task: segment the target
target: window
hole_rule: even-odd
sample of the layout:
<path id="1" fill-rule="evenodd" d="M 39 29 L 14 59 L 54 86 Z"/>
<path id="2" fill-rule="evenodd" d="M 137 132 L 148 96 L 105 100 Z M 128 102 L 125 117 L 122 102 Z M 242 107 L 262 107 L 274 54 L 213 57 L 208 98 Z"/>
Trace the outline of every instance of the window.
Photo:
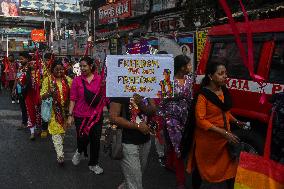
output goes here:
<path id="1" fill-rule="evenodd" d="M 284 41 L 277 41 L 275 45 L 274 53 L 272 58 L 271 67 L 270 65 L 269 81 L 273 83 L 275 83 L 284 84 Z"/>
<path id="2" fill-rule="evenodd" d="M 150 0 L 132 0 L 131 2 L 131 6 L 132 16 L 138 16 L 147 14 L 147 13 L 150 9 Z"/>
<path id="3" fill-rule="evenodd" d="M 153 3 L 152 12 L 157 12 L 169 9 L 176 7 L 176 4 L 180 1 L 176 0 L 153 0 Z"/>
<path id="4" fill-rule="evenodd" d="M 240 79 L 244 79 L 251 80 L 250 75 L 248 70 L 246 66 L 244 65 L 243 60 L 240 55 L 240 51 L 238 47 L 235 42 L 231 41 L 229 42 L 217 42 L 213 44 L 213 49 L 210 60 L 211 59 L 218 58 L 223 58 L 227 61 L 227 65 L 228 77 L 233 78 Z M 262 42 L 254 42 L 254 73 L 255 71 L 256 73 L 260 55 L 261 52 Z M 243 44 L 246 46 L 246 43 Z"/>

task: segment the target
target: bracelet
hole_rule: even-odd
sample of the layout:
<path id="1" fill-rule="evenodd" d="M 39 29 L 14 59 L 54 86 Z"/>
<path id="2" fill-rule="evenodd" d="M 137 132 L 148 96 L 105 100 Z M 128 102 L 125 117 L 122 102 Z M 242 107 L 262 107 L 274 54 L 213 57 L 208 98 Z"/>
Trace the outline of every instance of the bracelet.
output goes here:
<path id="1" fill-rule="evenodd" d="M 73 114 L 69 112 L 70 113 L 65 114 L 68 116 L 73 116 Z"/>
<path id="2" fill-rule="evenodd" d="M 227 131 L 224 132 L 227 134 L 229 134 L 229 132 Z"/>

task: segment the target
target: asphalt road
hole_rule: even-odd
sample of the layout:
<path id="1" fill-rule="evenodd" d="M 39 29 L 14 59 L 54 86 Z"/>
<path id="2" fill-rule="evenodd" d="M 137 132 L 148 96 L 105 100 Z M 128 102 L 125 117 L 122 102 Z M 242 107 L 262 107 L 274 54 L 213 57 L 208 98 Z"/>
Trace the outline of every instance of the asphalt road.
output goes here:
<path id="1" fill-rule="evenodd" d="M 81 188 L 88 189 L 116 189 L 122 180 L 122 173 L 120 168 L 119 161 L 115 161 L 110 159 L 107 154 L 101 152 L 100 159 L 100 164 L 104 169 L 104 175 L 96 175 L 89 171 L 87 165 L 88 161 L 82 161 L 78 166 L 74 166 L 71 161 L 72 156 L 76 149 L 75 132 L 75 128 L 69 129 L 66 135 L 64 147 L 65 155 L 65 167 L 59 167 L 56 162 L 56 156 L 50 136 L 46 139 L 40 139 L 38 136 L 35 141 L 29 141 L 29 130 L 17 130 L 16 126 L 21 124 L 21 114 L 19 105 L 15 104 L 11 104 L 8 94 L 5 90 L 4 92 L 0 92 L 0 189 L 58 189 L 77 189 Z M 175 174 L 164 169 L 158 163 L 156 154 L 152 145 L 151 153 L 149 157 L 148 166 L 143 179 L 144 189 L 175 189 Z"/>

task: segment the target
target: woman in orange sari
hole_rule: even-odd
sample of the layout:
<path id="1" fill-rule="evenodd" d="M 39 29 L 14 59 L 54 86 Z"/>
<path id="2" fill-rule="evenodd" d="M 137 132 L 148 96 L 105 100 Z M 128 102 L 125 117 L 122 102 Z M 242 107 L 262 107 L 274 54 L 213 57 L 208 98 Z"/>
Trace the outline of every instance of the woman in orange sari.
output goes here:
<path id="1" fill-rule="evenodd" d="M 245 124 L 239 121 L 231 115 L 230 110 L 232 104 L 229 93 L 225 86 L 226 84 L 227 74 L 225 65 L 220 62 L 211 62 L 206 69 L 206 74 L 201 84 L 201 88 L 196 102 L 195 111 L 196 127 L 194 133 L 194 144 L 189 157 L 187 168 L 187 172 L 192 173 L 193 171 L 193 181 L 194 189 L 198 189 L 201 184 L 196 177 L 196 175 L 200 175 L 202 180 L 211 183 L 227 182 L 227 189 L 233 189 L 234 185 L 234 178 L 236 174 L 238 162 L 230 157 L 228 150 L 228 143 L 239 144 L 239 139 L 230 131 L 230 123 L 238 124 L 241 128 Z"/>

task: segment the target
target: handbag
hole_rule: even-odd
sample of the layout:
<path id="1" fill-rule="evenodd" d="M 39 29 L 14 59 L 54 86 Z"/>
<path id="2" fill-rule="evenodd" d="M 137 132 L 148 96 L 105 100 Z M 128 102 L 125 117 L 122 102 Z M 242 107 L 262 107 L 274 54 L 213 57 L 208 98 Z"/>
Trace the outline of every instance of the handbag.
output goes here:
<path id="1" fill-rule="evenodd" d="M 41 107 L 41 116 L 44 122 L 49 122 L 51 117 L 52 103 L 53 100 L 51 96 L 50 98 L 48 98 L 44 100 L 42 100 Z"/>
<path id="2" fill-rule="evenodd" d="M 44 100 L 42 100 L 41 105 L 41 117 L 44 122 L 49 122 L 51 118 L 52 105 L 52 101 L 53 101 L 52 97 L 50 97 Z M 48 89 L 50 89 L 50 81 L 48 77 Z"/>
<path id="3" fill-rule="evenodd" d="M 123 158 L 123 154 L 122 137 L 123 129 L 121 128 L 115 127 L 111 127 L 111 125 L 108 129 L 107 133 L 107 137 L 106 141 L 111 144 L 109 144 L 110 152 L 109 154 L 112 159 L 116 160 L 120 160 Z M 125 107 L 126 106 L 122 105 L 122 112 L 121 116 L 124 117 L 126 117 L 126 112 Z"/>
<path id="4" fill-rule="evenodd" d="M 122 159 L 122 129 L 120 129 L 115 126 L 111 126 L 109 125 L 106 129 L 104 135 L 105 135 L 105 139 L 103 145 L 103 151 L 110 156 L 110 158 L 114 160 L 118 160 Z"/>
<path id="5" fill-rule="evenodd" d="M 241 142 L 237 144 L 233 143 L 229 143 L 228 141 L 227 146 L 227 148 L 231 159 L 234 160 L 235 160 L 239 159 L 241 151 L 244 149 L 243 143 L 241 143 Z M 228 130 L 227 121 L 226 116 L 224 111 L 222 111 L 223 118 L 224 122 L 224 126 L 225 130 L 229 131 Z"/>
<path id="6" fill-rule="evenodd" d="M 102 95 L 94 93 L 87 89 L 86 84 L 85 86 L 85 82 L 82 78 L 82 81 L 84 89 L 84 98 L 88 105 L 95 108 L 95 106 L 96 108 L 99 102 L 100 102 L 101 96 Z"/>
<path id="7" fill-rule="evenodd" d="M 122 142 L 122 129 L 118 128 L 113 128 L 111 129 L 112 135 L 111 133 L 112 138 L 111 149 L 111 153 L 110 155 L 112 159 L 117 160 L 121 160 L 123 156 L 123 152 L 121 151 L 123 151 Z"/>
<path id="8" fill-rule="evenodd" d="M 284 165 L 270 159 L 271 145 L 272 133 L 272 129 L 274 113 L 272 113 L 269 123 L 267 131 L 264 153 L 263 157 L 261 156 L 244 152 L 241 153 L 234 186 L 235 189 L 284 189 Z"/>

